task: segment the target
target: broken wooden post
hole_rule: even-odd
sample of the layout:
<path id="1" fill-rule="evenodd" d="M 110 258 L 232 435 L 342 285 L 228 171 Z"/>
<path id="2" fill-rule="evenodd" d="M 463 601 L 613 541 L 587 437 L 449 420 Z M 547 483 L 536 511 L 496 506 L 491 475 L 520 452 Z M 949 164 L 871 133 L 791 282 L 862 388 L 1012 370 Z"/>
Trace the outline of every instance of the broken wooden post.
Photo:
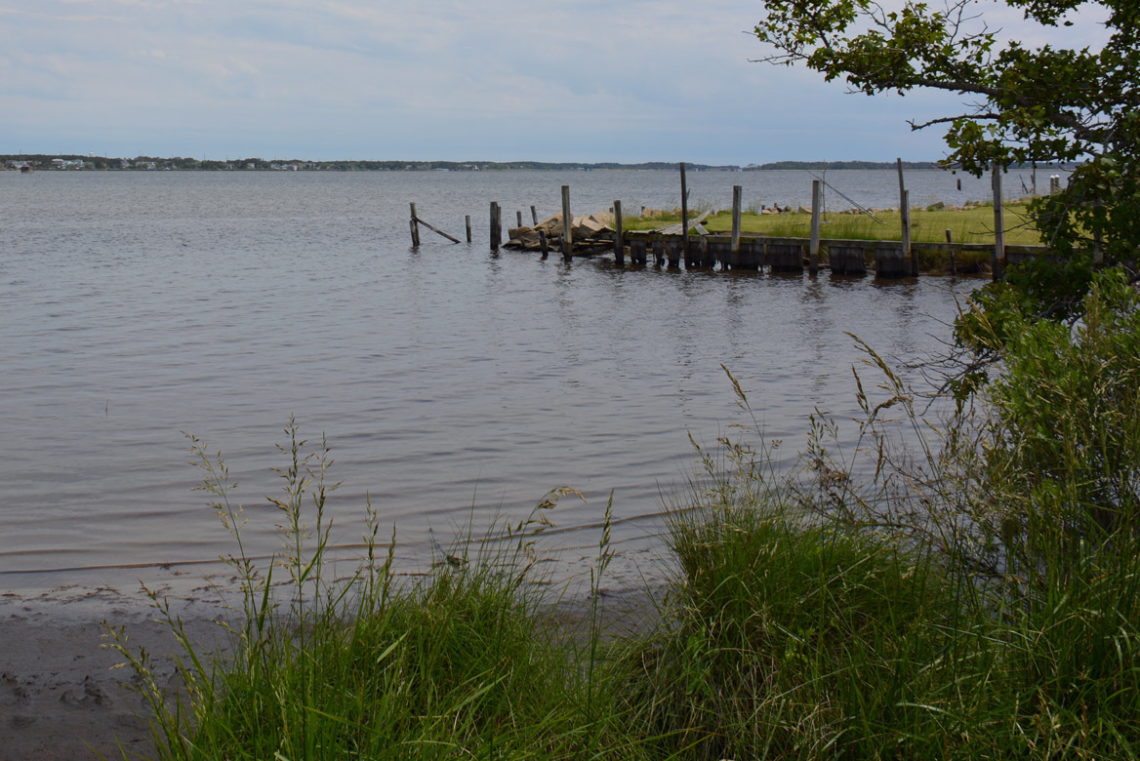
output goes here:
<path id="1" fill-rule="evenodd" d="M 501 243 L 501 209 L 498 202 L 491 202 L 490 207 L 490 245 L 492 250 L 496 252 L 499 250 Z"/>
<path id="2" fill-rule="evenodd" d="M 573 243 L 572 238 L 572 219 L 570 207 L 570 187 L 564 184 L 561 189 L 562 201 L 562 213 L 563 217 L 562 222 L 563 233 L 562 238 L 562 251 L 564 259 L 568 261 L 572 258 Z"/>
<path id="3" fill-rule="evenodd" d="M 466 240 L 467 244 L 472 242 L 472 230 L 471 215 L 465 215 Z"/>
<path id="4" fill-rule="evenodd" d="M 809 272 L 813 275 L 818 274 L 819 264 L 820 232 L 820 218 L 822 202 L 822 182 L 817 179 L 812 181 L 811 234 L 809 252 Z"/>
<path id="5" fill-rule="evenodd" d="M 618 265 L 624 265 L 624 259 L 623 220 L 621 201 L 615 200 L 613 204 L 615 229 L 614 246 L 615 260 Z"/>
<path id="6" fill-rule="evenodd" d="M 535 205 L 531 205 L 530 209 L 532 220 L 532 224 L 537 227 L 538 224 L 537 213 Z"/>
<path id="7" fill-rule="evenodd" d="M 732 223 L 731 253 L 738 253 L 740 244 L 742 203 L 742 186 L 738 185 L 733 185 L 733 192 Z"/>
<path id="8" fill-rule="evenodd" d="M 994 248 L 991 259 L 991 276 L 994 281 L 998 280 L 1000 276 L 1000 269 L 1005 258 L 1004 245 L 1004 218 L 1002 202 L 1002 170 L 996 163 L 992 169 L 992 182 L 995 238 Z"/>
<path id="9" fill-rule="evenodd" d="M 548 242 L 545 230 L 540 228 L 538 231 L 539 240 L 541 252 L 541 258 L 545 260 L 548 256 L 549 250 Z"/>
<path id="10" fill-rule="evenodd" d="M 523 227 L 523 219 L 521 210 L 516 210 L 517 223 L 516 227 L 521 228 Z"/>
<path id="11" fill-rule="evenodd" d="M 413 247 L 419 248 L 420 242 L 416 209 L 415 203 L 410 203 L 410 212 L 411 216 L 410 223 L 411 238 Z"/>

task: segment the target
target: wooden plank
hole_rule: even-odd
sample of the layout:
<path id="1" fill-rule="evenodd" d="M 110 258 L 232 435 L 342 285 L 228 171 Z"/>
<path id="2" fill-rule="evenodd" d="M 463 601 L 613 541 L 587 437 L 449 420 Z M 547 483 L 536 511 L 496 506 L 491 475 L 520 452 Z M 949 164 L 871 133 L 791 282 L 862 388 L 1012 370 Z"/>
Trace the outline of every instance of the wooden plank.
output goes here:
<path id="1" fill-rule="evenodd" d="M 417 217 L 416 219 L 416 223 L 423 226 L 456 244 L 460 243 L 460 240 L 441 230 L 435 227 L 429 223 Z"/>

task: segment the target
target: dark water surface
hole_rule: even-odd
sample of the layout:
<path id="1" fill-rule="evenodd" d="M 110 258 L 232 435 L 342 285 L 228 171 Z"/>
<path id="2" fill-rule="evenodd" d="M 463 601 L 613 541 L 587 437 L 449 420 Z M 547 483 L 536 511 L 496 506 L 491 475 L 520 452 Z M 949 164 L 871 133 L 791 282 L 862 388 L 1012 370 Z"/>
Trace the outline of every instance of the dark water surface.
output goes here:
<path id="1" fill-rule="evenodd" d="M 509 251 L 492 258 L 485 243 L 487 203 L 500 200 L 508 217 L 534 203 L 543 217 L 558 210 L 560 184 L 572 185 L 576 211 L 598 210 L 621 198 L 626 208 L 676 206 L 676 176 L 667 172 L 521 173 L 35 173 L 0 172 L 0 480 L 2 484 L 0 570 L 9 589 L 48 578 L 94 584 L 109 574 L 96 567 L 212 560 L 231 546 L 206 505 L 182 432 L 191 432 L 223 451 L 248 512 L 254 549 L 270 548 L 276 515 L 263 496 L 279 490 L 271 467 L 286 464 L 274 447 L 292 414 L 310 439 L 327 434 L 341 486 L 332 503 L 341 542 L 355 541 L 366 492 L 410 555 L 424 554 L 429 526 L 444 540 L 470 516 L 520 519 L 549 488 L 567 483 L 585 492 L 590 502 L 563 501 L 554 518 L 562 527 L 596 523 L 611 490 L 619 518 L 652 513 L 678 495 L 695 461 L 685 433 L 707 442 L 741 419 L 722 362 L 741 380 L 768 435 L 799 447 L 813 407 L 854 415 L 851 366 L 861 357 L 845 331 L 853 331 L 885 354 L 912 358 L 938 350 L 959 300 L 980 282 L 939 278 L 900 283 L 615 268 L 605 261 L 563 262 Z M 801 204 L 810 196 L 810 176 L 799 172 L 691 173 L 693 201 L 725 207 L 733 184 L 744 184 L 746 203 Z M 826 179 L 864 206 L 897 206 L 893 172 L 831 172 Z M 960 194 L 949 174 L 912 173 L 914 204 L 985 197 L 986 181 L 967 179 Z M 429 221 L 461 236 L 464 213 L 475 219 L 477 244 L 454 246 L 427 232 L 419 252 L 408 250 L 407 202 Z M 653 532 L 634 520 L 614 530 L 620 540 Z"/>

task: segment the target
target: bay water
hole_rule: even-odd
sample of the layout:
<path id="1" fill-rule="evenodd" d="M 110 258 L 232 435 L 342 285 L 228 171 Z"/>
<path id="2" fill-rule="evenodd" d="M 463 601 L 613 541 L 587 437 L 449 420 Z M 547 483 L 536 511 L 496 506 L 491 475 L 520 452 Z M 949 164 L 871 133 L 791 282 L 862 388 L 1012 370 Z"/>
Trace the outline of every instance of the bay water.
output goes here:
<path id="1" fill-rule="evenodd" d="M 899 282 L 614 267 L 611 258 L 562 260 L 506 250 L 494 256 L 487 245 L 489 201 L 501 202 L 507 222 L 534 204 L 541 218 L 560 210 L 560 185 L 569 184 L 576 213 L 603 210 L 619 199 L 627 211 L 679 206 L 676 173 L 650 171 L 585 172 L 80 172 L 0 173 L 0 582 L 11 590 L 40 585 L 112 583 L 211 564 L 234 547 L 195 486 L 203 476 L 190 462 L 189 433 L 223 454 L 246 514 L 250 551 L 272 552 L 279 515 L 265 497 L 280 493 L 283 429 L 294 416 L 304 438 L 332 446 L 334 543 L 359 547 L 366 501 L 380 514 L 385 539 L 395 526 L 401 557 L 418 563 L 466 531 L 523 519 L 549 489 L 568 484 L 587 499 L 564 498 L 552 517 L 566 546 L 589 548 L 612 494 L 615 546 L 649 547 L 662 528 L 658 513 L 684 504 L 696 460 L 688 435 L 706 444 L 752 420 L 742 414 L 722 366 L 729 368 L 749 394 L 756 425 L 791 461 L 816 407 L 844 419 L 857 415 L 851 369 L 862 358 L 851 331 L 883 354 L 909 361 L 943 351 L 958 303 L 984 280 L 931 277 Z M 728 207 L 733 184 L 743 184 L 746 206 L 809 203 L 811 172 L 690 172 L 691 207 Z M 897 206 L 897 177 L 893 171 L 827 172 L 829 208 Z M 908 173 L 912 205 L 987 198 L 988 181 L 933 171 Z M 408 202 L 425 220 L 461 238 L 465 214 L 474 219 L 475 243 L 455 245 L 425 230 L 418 251 L 409 246 Z"/>

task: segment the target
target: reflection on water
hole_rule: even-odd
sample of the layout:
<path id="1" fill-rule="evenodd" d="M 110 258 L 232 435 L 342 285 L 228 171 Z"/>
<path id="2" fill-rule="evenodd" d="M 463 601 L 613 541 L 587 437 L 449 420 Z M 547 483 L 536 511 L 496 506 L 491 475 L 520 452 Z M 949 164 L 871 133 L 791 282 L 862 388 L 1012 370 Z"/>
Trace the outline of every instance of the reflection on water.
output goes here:
<path id="1" fill-rule="evenodd" d="M 497 197 L 507 209 L 539 203 L 543 215 L 557 210 L 558 174 L 432 175 L 108 174 L 2 174 L 6 245 L 0 261 L 0 342 L 5 354 L 0 390 L 0 471 L 5 487 L 0 572 L 209 559 L 221 554 L 228 541 L 196 493 L 183 430 L 223 450 L 251 516 L 250 538 L 258 549 L 272 547 L 274 514 L 262 496 L 279 488 L 270 468 L 283 462 L 273 448 L 291 414 L 309 437 L 328 436 L 342 486 L 333 504 L 341 541 L 352 542 L 366 493 L 409 548 L 424 547 L 427 529 L 493 514 L 520 517 L 551 487 L 570 483 L 590 496 L 590 504 L 562 504 L 555 519 L 564 526 L 594 523 L 612 490 L 619 517 L 653 512 L 681 489 L 694 462 L 686 434 L 709 442 L 740 418 L 722 363 L 742 382 L 766 435 L 799 447 L 812 409 L 855 415 L 850 368 L 861 356 L 845 331 L 854 332 L 883 353 L 912 357 L 936 350 L 959 299 L 977 282 L 931 278 L 889 285 L 861 279 L 640 269 L 506 252 L 492 257 L 482 243 L 454 246 L 435 237 L 416 252 L 407 247 L 406 201 L 417 200 L 424 215 L 447 230 Z M 657 172 L 573 177 L 579 202 L 599 207 L 611 198 L 661 207 L 674 191 Z M 708 193 L 741 181 L 741 175 L 699 176 Z M 645 531 L 635 523 L 617 527 L 619 540 Z"/>

